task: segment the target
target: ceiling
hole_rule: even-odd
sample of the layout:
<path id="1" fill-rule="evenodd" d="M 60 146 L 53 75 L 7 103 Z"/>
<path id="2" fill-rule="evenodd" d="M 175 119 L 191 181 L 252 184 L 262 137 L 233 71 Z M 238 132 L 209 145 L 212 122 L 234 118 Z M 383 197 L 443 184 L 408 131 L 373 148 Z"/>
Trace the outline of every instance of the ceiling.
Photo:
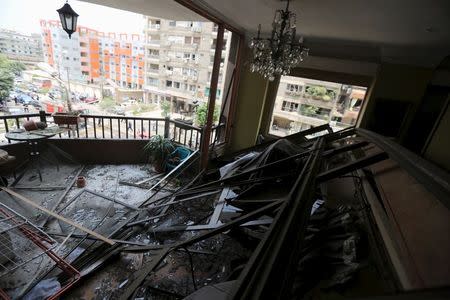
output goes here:
<path id="1" fill-rule="evenodd" d="M 291 10 L 297 13 L 297 32 L 305 36 L 305 42 L 311 49 L 311 55 L 326 56 L 374 61 L 385 61 L 397 63 L 409 63 L 418 65 L 435 66 L 446 56 L 450 54 L 450 0 L 292 0 L 290 6 Z M 262 31 L 266 34 L 270 33 L 273 16 L 276 9 L 285 8 L 286 2 L 278 0 L 191 0 L 196 4 L 205 8 L 217 16 L 245 32 L 247 37 L 254 36 L 258 24 L 262 24 Z M 169 19 L 186 20 L 201 20 L 202 18 L 172 0 L 85 0 L 85 1 Z"/>

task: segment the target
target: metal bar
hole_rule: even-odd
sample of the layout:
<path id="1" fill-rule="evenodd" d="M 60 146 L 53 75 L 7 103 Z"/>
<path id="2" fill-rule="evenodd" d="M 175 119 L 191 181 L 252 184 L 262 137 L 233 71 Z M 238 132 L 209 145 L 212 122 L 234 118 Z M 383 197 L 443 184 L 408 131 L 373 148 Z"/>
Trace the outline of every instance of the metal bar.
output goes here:
<path id="1" fill-rule="evenodd" d="M 149 230 L 153 233 L 171 232 L 180 231 L 193 231 L 210 230 L 215 229 L 222 225 L 221 223 L 214 223 L 216 224 L 193 225 L 178 225 L 162 227 L 158 227 Z M 265 218 L 263 219 L 259 219 L 251 221 L 249 221 L 239 225 L 241 227 L 248 227 L 253 226 L 268 225 L 272 223 L 273 223 L 273 219 L 269 218 Z"/>
<path id="2" fill-rule="evenodd" d="M 9 132 L 8 123 L 6 118 L 4 118 L 3 121 L 4 121 L 5 131 L 6 133 Z"/>
<path id="3" fill-rule="evenodd" d="M 136 120 L 133 120 L 133 129 L 134 139 L 136 139 Z"/>
<path id="4" fill-rule="evenodd" d="M 126 226 L 129 227 L 142 224 L 153 220 L 158 219 L 166 215 L 167 214 L 159 214 L 159 215 L 147 218 L 133 222 L 127 224 Z"/>
<path id="5" fill-rule="evenodd" d="M 18 128 L 19 130 L 20 126 L 19 118 L 16 117 L 15 119 L 17 128 Z"/>
<path id="6" fill-rule="evenodd" d="M 222 191 L 221 195 L 220 195 L 216 205 L 213 214 L 210 219 L 209 224 L 212 225 L 217 224 L 219 220 L 220 215 L 224 206 L 225 206 L 226 202 L 226 198 L 230 190 L 229 188 L 224 188 Z"/>
<path id="7" fill-rule="evenodd" d="M 92 194 L 97 196 L 119 204 L 133 210 L 138 210 L 139 208 L 135 206 L 131 205 L 116 199 L 100 193 L 86 188 L 85 187 L 84 191 Z"/>
<path id="8" fill-rule="evenodd" d="M 77 121 L 76 126 L 77 139 L 78 137 L 79 139 L 79 126 Z"/>
<path id="9" fill-rule="evenodd" d="M 222 191 L 219 190 L 215 190 L 217 191 L 208 192 L 193 196 L 182 199 L 181 200 L 173 201 L 166 203 L 158 205 L 150 206 L 146 209 L 152 209 L 159 208 L 172 205 L 178 204 L 184 202 L 193 200 L 198 199 L 202 197 L 213 195 L 218 193 Z"/>
<path id="10" fill-rule="evenodd" d="M 74 184 L 78 177 L 84 169 L 85 166 L 83 165 L 76 173 L 74 177 L 72 178 L 64 191 L 59 197 L 55 203 L 50 210 L 53 212 L 54 211 L 55 211 L 63 200 Z M 45 226 L 48 221 L 50 217 L 48 215 L 43 221 L 41 224 L 43 225 L 41 226 Z"/>
<path id="11" fill-rule="evenodd" d="M 324 147 L 324 139 L 319 139 L 315 144 L 312 152 L 290 192 L 287 200 L 277 214 L 269 230 L 252 255 L 249 261 L 237 280 L 231 299 L 287 299 L 290 292 L 298 262 L 301 254 L 303 239 L 314 198 L 315 188 L 315 179 L 320 167 L 321 152 Z"/>
<path id="12" fill-rule="evenodd" d="M 101 118 L 102 133 L 102 137 L 105 138 L 104 122 L 104 118 Z"/>
<path id="13" fill-rule="evenodd" d="M 91 118 L 93 119 L 93 124 L 94 134 L 94 138 L 97 138 L 96 130 L 96 126 L 95 117 Z"/>
<path id="14" fill-rule="evenodd" d="M 389 158 L 388 154 L 385 152 L 380 152 L 375 154 L 369 155 L 335 168 L 326 171 L 321 173 L 317 177 L 317 182 L 324 182 L 331 179 L 341 176 L 358 169 L 366 167 Z"/>
<path id="15" fill-rule="evenodd" d="M 0 187 L 3 190 L 17 199 L 19 199 L 28 204 L 44 212 L 49 215 L 58 219 L 85 232 L 98 238 L 108 244 L 113 245 L 114 243 L 115 242 L 103 236 L 84 227 L 64 217 L 37 204 L 33 201 L 9 189 L 4 187 Z"/>
<path id="16" fill-rule="evenodd" d="M 145 138 L 144 137 L 144 128 L 143 121 L 141 118 L 141 139 Z"/>
<path id="17" fill-rule="evenodd" d="M 88 121 L 87 117 L 84 117 L 85 125 L 85 130 L 86 138 L 88 138 Z"/>
<path id="18" fill-rule="evenodd" d="M 118 134 L 119 140 L 121 137 L 121 122 L 120 124 L 121 120 L 122 119 L 117 119 L 118 127 Z"/>
<path id="19" fill-rule="evenodd" d="M 109 119 L 110 133 L 110 137 L 112 140 L 113 136 L 113 128 L 111 127 L 113 127 L 112 123 L 112 119 L 110 117 Z"/>
<path id="20" fill-rule="evenodd" d="M 129 123 L 127 122 L 129 122 L 128 118 L 125 118 L 126 124 L 126 139 L 128 139 L 129 134 L 128 130 L 129 132 L 129 126 L 128 128 Z"/>
<path id="21" fill-rule="evenodd" d="M 148 198 L 143 202 L 142 206 L 146 204 L 145 203 L 152 197 L 149 194 L 155 189 L 165 180 L 174 174 L 180 169 L 193 157 L 198 154 L 198 150 L 196 151 L 195 151 L 181 163 L 178 165 L 167 174 L 154 185 L 147 191 Z"/>
<path id="22" fill-rule="evenodd" d="M 394 160 L 430 192 L 450 210 L 450 175 L 446 172 L 423 158 L 382 136 L 370 131 L 362 129 L 357 129 L 358 134 L 376 145 L 381 149 L 389 154 L 390 158 Z"/>

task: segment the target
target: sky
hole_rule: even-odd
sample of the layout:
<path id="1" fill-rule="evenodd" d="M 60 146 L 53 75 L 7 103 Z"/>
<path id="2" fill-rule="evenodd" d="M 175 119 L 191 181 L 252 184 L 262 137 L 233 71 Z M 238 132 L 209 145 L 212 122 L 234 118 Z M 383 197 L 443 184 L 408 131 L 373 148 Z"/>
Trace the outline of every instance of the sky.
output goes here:
<path id="1" fill-rule="evenodd" d="M 39 20 L 43 19 L 50 20 L 48 19 L 60 20 L 56 10 L 62 7 L 66 1 L 64 0 L 0 0 L 0 28 L 12 29 L 26 34 L 35 33 L 40 33 L 40 27 Z M 70 0 L 69 3 L 74 10 L 79 14 L 78 25 L 89 27 L 100 31 L 109 32 L 142 34 L 144 21 L 142 15 L 130 12 L 93 4 L 74 0 Z"/>

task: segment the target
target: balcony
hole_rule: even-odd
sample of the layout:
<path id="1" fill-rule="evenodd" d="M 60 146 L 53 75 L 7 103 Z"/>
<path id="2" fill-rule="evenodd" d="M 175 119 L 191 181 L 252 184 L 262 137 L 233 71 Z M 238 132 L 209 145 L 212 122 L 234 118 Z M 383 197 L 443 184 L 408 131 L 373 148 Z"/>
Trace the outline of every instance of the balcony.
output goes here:
<path id="1" fill-rule="evenodd" d="M 122 141 L 146 141 L 151 137 L 157 135 L 162 135 L 181 145 L 185 146 L 193 150 L 199 150 L 202 133 L 202 128 L 179 121 L 166 118 L 154 118 L 108 115 L 87 115 L 81 114 L 80 120 L 77 124 L 68 126 L 66 131 L 50 139 L 74 140 L 80 141 L 85 140 Z M 44 121 L 50 126 L 54 126 L 52 114 L 43 112 L 36 113 L 0 116 L 0 140 L 2 144 L 13 143 L 15 141 L 8 140 L 4 135 L 12 130 L 22 128 L 24 122 L 28 120 L 39 121 Z M 216 139 L 216 133 L 224 128 L 224 123 L 213 127 L 211 138 L 211 143 L 219 142 Z"/>
<path id="2" fill-rule="evenodd" d="M 149 24 L 146 29 L 148 31 L 157 31 L 161 29 L 161 25 L 159 24 Z"/>

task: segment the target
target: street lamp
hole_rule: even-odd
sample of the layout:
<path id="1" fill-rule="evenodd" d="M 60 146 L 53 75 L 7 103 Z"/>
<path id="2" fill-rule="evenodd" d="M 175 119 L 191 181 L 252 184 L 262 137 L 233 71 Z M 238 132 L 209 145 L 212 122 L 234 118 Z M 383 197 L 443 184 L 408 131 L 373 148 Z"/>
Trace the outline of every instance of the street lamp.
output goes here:
<path id="1" fill-rule="evenodd" d="M 57 10 L 57 11 L 59 15 L 63 30 L 67 32 L 69 36 L 69 38 L 71 38 L 71 34 L 75 32 L 76 31 L 77 19 L 79 15 L 74 11 L 68 3 L 68 0 L 67 0 L 63 7 Z"/>

